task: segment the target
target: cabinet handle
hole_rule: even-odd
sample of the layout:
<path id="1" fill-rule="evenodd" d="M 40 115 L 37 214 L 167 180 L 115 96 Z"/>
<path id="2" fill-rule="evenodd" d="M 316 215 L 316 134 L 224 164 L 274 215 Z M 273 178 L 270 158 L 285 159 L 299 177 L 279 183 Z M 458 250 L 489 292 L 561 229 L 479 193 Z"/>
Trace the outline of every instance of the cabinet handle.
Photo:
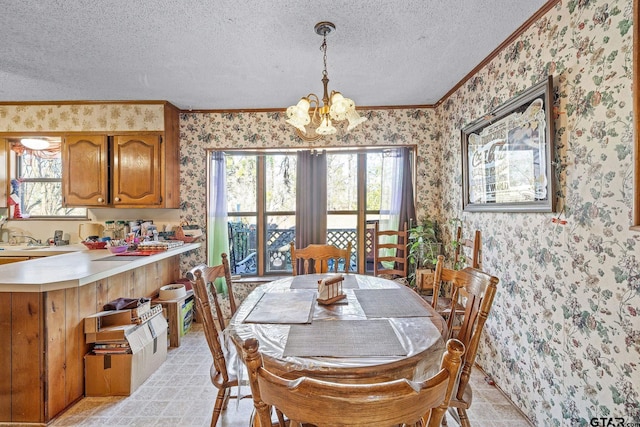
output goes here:
<path id="1" fill-rule="evenodd" d="M 104 201 L 104 199 L 100 197 L 96 200 L 100 203 L 103 203 Z"/>
<path id="2" fill-rule="evenodd" d="M 119 197 L 115 197 L 115 201 L 118 202 L 121 200 Z"/>

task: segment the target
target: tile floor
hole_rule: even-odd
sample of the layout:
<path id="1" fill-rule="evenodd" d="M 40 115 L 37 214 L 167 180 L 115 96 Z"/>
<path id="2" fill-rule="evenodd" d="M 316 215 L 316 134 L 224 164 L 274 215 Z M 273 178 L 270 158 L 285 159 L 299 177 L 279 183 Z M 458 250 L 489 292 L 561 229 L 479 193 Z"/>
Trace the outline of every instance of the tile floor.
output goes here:
<path id="1" fill-rule="evenodd" d="M 129 397 L 86 397 L 74 405 L 50 425 L 57 427 L 69 426 L 209 426 L 216 390 L 211 384 L 209 378 L 209 367 L 211 363 L 211 356 L 204 337 L 201 324 L 194 323 L 192 330 L 182 339 L 181 347 L 169 349 L 167 360 L 145 383 Z M 478 369 L 474 369 L 471 381 L 474 392 L 474 403 L 468 412 L 473 427 L 530 427 L 531 425 L 497 388 L 486 383 L 483 374 Z M 248 427 L 253 407 L 252 399 L 248 398 L 239 401 L 232 399 L 217 424 L 221 427 Z M 447 414 L 449 426 L 456 427 L 457 423 Z"/>

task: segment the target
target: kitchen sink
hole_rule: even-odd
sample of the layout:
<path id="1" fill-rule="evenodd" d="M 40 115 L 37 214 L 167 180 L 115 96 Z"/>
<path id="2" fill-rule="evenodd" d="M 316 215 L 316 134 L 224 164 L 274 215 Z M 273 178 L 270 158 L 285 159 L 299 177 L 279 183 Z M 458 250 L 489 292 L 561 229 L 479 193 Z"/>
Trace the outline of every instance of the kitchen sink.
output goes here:
<path id="1" fill-rule="evenodd" d="M 18 251 L 35 250 L 48 248 L 48 246 L 35 246 L 19 245 L 1 244 L 0 248 L 9 251 Z"/>

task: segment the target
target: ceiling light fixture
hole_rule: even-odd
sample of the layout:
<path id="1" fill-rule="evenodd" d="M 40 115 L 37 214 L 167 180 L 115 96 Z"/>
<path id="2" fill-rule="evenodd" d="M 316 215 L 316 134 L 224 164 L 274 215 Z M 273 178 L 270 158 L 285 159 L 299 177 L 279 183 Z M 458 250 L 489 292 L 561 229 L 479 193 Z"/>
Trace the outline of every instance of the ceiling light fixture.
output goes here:
<path id="1" fill-rule="evenodd" d="M 335 134 L 337 131 L 331 120 L 338 121 L 349 120 L 347 131 L 351 131 L 368 118 L 359 116 L 352 100 L 344 97 L 340 92 L 334 91 L 328 92 L 327 53 L 326 35 L 335 29 L 335 25 L 330 22 L 319 22 L 314 28 L 316 33 L 324 38 L 321 47 L 323 54 L 324 67 L 322 80 L 324 91 L 321 107 L 319 98 L 312 93 L 302 98 L 296 105 L 288 107 L 286 111 L 287 118 L 286 122 L 296 127 L 301 138 L 307 140 L 315 140 L 322 136 Z M 313 108 L 310 112 L 313 103 Z"/>
<path id="2" fill-rule="evenodd" d="M 20 141 L 23 146 L 32 150 L 41 150 L 49 148 L 50 144 L 47 140 L 43 139 L 31 138 L 24 138 Z"/>

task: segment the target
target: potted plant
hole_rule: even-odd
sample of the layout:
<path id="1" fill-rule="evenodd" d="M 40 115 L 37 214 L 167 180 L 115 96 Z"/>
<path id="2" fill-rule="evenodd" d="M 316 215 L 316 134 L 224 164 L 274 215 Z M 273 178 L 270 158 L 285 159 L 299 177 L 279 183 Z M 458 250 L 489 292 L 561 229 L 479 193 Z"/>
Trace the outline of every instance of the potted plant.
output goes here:
<path id="1" fill-rule="evenodd" d="M 416 270 L 421 269 L 434 269 L 437 261 L 437 257 L 442 251 L 439 228 L 436 220 L 427 219 L 418 223 L 409 229 L 408 248 L 408 257 L 410 268 L 410 272 L 409 277 L 412 284 L 415 283 Z"/>

